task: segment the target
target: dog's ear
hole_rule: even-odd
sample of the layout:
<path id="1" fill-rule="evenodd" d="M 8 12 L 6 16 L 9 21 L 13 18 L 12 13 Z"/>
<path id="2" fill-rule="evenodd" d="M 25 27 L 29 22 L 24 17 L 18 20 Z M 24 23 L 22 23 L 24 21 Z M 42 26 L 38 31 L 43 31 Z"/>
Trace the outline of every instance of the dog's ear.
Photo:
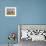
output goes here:
<path id="1" fill-rule="evenodd" d="M 8 39 L 10 40 L 9 36 Z"/>

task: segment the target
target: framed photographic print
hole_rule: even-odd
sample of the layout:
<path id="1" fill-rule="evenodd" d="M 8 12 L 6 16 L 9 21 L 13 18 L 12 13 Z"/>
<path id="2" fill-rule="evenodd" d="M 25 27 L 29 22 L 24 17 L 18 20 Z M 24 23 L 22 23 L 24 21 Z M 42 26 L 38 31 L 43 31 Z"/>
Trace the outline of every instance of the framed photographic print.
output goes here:
<path id="1" fill-rule="evenodd" d="M 16 16 L 16 7 L 5 7 L 5 16 Z"/>
<path id="2" fill-rule="evenodd" d="M 18 25 L 18 42 L 21 42 L 22 43 L 21 41 L 23 41 L 26 40 L 27 41 L 27 40 L 31 40 L 31 41 L 46 41 L 46 24 L 20 24 Z M 24 43 L 24 42 L 23 43 Z"/>

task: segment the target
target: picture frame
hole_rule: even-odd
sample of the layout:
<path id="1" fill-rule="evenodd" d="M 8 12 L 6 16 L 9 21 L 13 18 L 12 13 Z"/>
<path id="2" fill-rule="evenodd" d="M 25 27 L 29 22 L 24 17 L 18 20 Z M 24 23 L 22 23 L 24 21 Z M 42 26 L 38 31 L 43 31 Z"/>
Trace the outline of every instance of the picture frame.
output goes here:
<path id="1" fill-rule="evenodd" d="M 16 7 L 5 7 L 5 16 L 16 16 Z"/>
<path id="2" fill-rule="evenodd" d="M 22 40 L 26 40 L 27 41 L 27 40 L 31 40 L 31 41 L 46 41 L 46 24 L 18 24 L 18 42 L 21 42 Z M 28 32 L 25 32 L 26 31 L 28 30 Z M 24 36 L 26 36 L 26 38 Z M 25 32 L 25 34 L 24 33 Z M 24 31 L 24 32 L 23 31 Z M 24 34 L 24 35 L 23 34 Z"/>

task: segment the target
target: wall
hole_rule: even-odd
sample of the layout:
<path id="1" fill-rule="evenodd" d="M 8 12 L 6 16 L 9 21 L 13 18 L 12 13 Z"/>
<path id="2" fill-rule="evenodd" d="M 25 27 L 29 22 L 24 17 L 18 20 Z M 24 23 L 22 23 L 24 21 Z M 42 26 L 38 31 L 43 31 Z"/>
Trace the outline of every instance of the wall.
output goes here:
<path id="1" fill-rule="evenodd" d="M 11 32 L 16 32 L 17 34 L 17 24 L 46 24 L 46 0 L 0 0 L 0 44 L 4 44 L 8 43 L 8 41 L 7 37 L 10 31 Z M 5 10 L 4 10 L 6 6 L 15 6 L 17 9 L 16 8 L 17 12 L 17 16 L 15 17 L 6 17 L 4 13 Z M 17 41 L 16 42 L 17 44 Z"/>

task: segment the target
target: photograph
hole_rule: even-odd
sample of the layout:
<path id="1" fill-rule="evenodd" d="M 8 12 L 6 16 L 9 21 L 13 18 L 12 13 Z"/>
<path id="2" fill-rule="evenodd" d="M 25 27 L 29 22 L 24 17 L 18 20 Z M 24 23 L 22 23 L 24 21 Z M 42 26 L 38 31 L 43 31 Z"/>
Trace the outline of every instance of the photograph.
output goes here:
<path id="1" fill-rule="evenodd" d="M 32 43 L 37 42 L 37 43 L 40 42 L 45 42 L 46 40 L 46 25 L 40 25 L 36 24 L 38 25 L 34 24 L 36 25 L 32 24 L 19 24 L 18 27 L 18 40 L 20 44 L 18 45 L 23 46 L 27 46 L 25 45 L 31 46 Z"/>
<path id="2" fill-rule="evenodd" d="M 5 7 L 5 16 L 16 16 L 16 7 Z"/>

